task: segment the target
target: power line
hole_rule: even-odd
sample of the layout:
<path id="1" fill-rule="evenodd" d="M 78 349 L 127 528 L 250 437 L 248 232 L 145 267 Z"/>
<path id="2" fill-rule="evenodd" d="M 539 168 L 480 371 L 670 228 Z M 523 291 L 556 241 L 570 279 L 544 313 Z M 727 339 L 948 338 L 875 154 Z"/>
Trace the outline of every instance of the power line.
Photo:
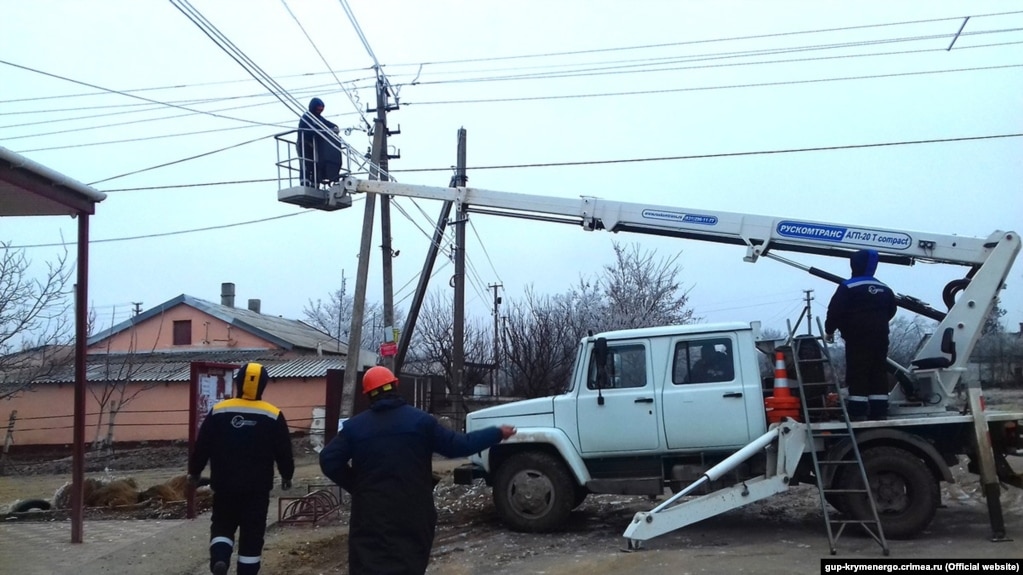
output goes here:
<path id="1" fill-rule="evenodd" d="M 170 134 L 150 136 L 86 143 L 72 144 L 31 149 L 19 150 L 17 152 L 23 154 L 35 152 L 80 148 L 115 144 L 130 143 L 155 140 L 166 138 L 208 134 L 213 133 L 249 129 L 259 127 L 271 126 L 280 129 L 284 129 L 288 126 L 282 124 L 278 125 L 266 124 L 264 125 L 258 125 L 238 126 L 226 128 L 220 128 Z"/>
<path id="2" fill-rule="evenodd" d="M 469 166 L 468 170 L 486 170 L 589 166 L 594 165 L 675 161 L 780 154 L 860 149 L 867 148 L 964 142 L 1023 137 L 1023 133 L 1009 133 L 980 136 L 958 137 L 922 140 L 900 141 L 815 147 L 736 152 L 727 152 L 715 154 L 702 154 L 605 160 L 594 160 L 517 164 Z M 138 187 L 101 190 L 105 193 L 133 191 L 149 191 L 154 190 L 269 182 L 278 181 L 274 177 L 265 179 L 225 181 L 201 183 Z M 449 166 L 433 168 L 414 168 L 394 170 L 391 173 L 409 173 L 446 172 L 451 170 Z"/>
<path id="3" fill-rule="evenodd" d="M 434 85 L 456 83 L 477 83 L 482 82 L 569 78 L 660 72 L 739 66 L 745 66 L 881 56 L 902 55 L 930 52 L 948 52 L 946 47 L 884 52 L 874 52 L 776 60 L 708 64 L 697 66 L 677 66 L 666 69 L 662 66 L 686 63 L 738 59 L 873 46 L 889 44 L 949 38 L 950 34 L 934 34 L 921 36 L 857 41 L 843 43 L 737 51 L 697 55 L 687 55 L 644 59 L 621 62 L 571 64 L 561 66 L 585 67 L 577 69 L 463 78 L 412 83 L 416 85 Z M 1022 31 L 1020 28 L 971 32 L 969 35 L 996 34 Z M 1004 42 L 975 46 L 966 46 L 959 49 L 988 48 L 1016 44 L 1020 42 Z"/>
<path id="4" fill-rule="evenodd" d="M 466 169 L 478 170 L 536 168 L 599 165 L 667 161 L 719 158 L 796 153 L 844 150 L 913 145 L 961 142 L 1023 137 L 1023 132 L 980 136 L 944 138 L 934 139 L 842 145 L 739 152 L 728 152 L 712 154 L 702 154 L 606 160 L 599 160 L 498 165 L 472 166 Z M 400 173 L 449 171 L 450 167 L 444 168 L 424 168 L 395 170 Z"/>
<path id="5" fill-rule="evenodd" d="M 260 136 L 260 137 L 236 144 L 173 161 L 109 177 L 89 183 L 90 186 L 132 175 L 196 159 L 217 153 L 236 148 L 266 139 L 268 136 Z"/>
<path id="6" fill-rule="evenodd" d="M 641 95 L 735 89 L 743 88 L 766 87 L 860 80 L 915 76 L 978 71 L 983 71 L 1021 67 L 1023 64 L 1008 64 L 995 66 L 912 72 L 901 72 L 897 73 L 798 80 L 711 86 L 600 93 L 585 93 L 566 95 L 522 97 L 492 98 L 414 102 L 405 102 L 405 106 L 416 105 L 438 105 L 490 103 L 524 101 L 557 100 Z"/>
<path id="7" fill-rule="evenodd" d="M 90 244 L 115 242 L 163 237 L 199 232 L 210 231 L 266 222 L 292 217 L 313 212 L 307 211 L 302 211 L 293 213 L 242 222 L 231 223 L 227 224 L 167 232 L 117 238 L 99 239 L 89 239 Z M 10 246 L 17 249 L 53 247 L 66 247 L 66 243 L 50 243 L 48 244 L 36 244 L 17 246 Z"/>
<path id="8" fill-rule="evenodd" d="M 830 28 L 718 38 L 677 42 L 618 47 L 506 56 L 462 59 L 402 64 L 398 64 L 394 66 L 418 66 L 455 64 L 490 61 L 542 58 L 560 56 L 570 56 L 588 54 L 684 46 L 723 42 L 754 40 L 800 35 L 828 33 L 877 28 L 953 21 L 957 22 L 962 20 L 964 16 L 949 17 L 915 20 Z M 971 20 L 986 17 L 1005 16 L 1023 14 L 1023 11 L 1002 12 L 982 14 L 970 16 Z"/>
<path id="9" fill-rule="evenodd" d="M 350 101 L 361 118 L 366 128 L 370 128 L 371 125 L 356 100 L 333 71 L 326 59 L 297 17 L 292 11 L 288 5 L 286 0 L 281 1 L 286 10 L 298 26 L 307 40 L 330 72 L 339 86 L 340 86 Z"/>
<path id="10" fill-rule="evenodd" d="M 121 91 L 107 88 L 55 74 L 29 67 L 17 64 L 4 60 L 0 60 L 0 64 L 2 64 L 54 78 L 100 90 L 106 92 L 140 100 L 147 102 L 180 109 L 224 119 L 258 125 L 267 125 L 260 122 L 198 110 L 184 106 L 168 103 Z"/>

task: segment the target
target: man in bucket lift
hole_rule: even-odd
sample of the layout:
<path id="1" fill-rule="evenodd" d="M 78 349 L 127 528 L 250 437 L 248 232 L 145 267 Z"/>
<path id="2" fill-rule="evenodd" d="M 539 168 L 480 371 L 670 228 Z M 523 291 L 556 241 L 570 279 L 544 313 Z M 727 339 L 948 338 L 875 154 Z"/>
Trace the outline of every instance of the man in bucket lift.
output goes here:
<path id="1" fill-rule="evenodd" d="M 322 116 L 325 105 L 318 96 L 310 101 L 307 111 L 300 120 L 298 130 L 297 145 L 300 162 L 301 185 L 309 187 L 317 187 L 322 182 L 338 182 L 341 165 L 341 139 L 332 137 L 326 130 L 332 131 L 335 135 L 339 133 L 339 127 Z"/>

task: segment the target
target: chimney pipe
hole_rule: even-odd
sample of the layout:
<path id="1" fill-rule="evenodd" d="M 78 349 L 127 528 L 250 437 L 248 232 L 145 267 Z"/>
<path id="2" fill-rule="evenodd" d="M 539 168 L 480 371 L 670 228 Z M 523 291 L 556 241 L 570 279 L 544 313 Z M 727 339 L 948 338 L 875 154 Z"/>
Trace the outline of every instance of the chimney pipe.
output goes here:
<path id="1" fill-rule="evenodd" d="M 261 299 L 248 299 L 248 309 L 256 313 L 260 313 L 261 305 Z"/>
<path id="2" fill-rule="evenodd" d="M 226 282 L 222 283 L 221 292 L 221 305 L 232 308 L 234 307 L 235 293 L 235 283 Z"/>

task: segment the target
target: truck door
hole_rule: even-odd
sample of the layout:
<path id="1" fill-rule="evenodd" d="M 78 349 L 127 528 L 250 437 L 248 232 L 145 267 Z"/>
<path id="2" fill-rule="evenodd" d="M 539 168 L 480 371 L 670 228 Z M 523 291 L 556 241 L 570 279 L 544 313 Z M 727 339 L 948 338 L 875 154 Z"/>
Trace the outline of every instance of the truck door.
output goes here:
<path id="1" fill-rule="evenodd" d="M 669 449 L 689 449 L 741 447 L 751 440 L 747 418 L 745 391 L 739 372 L 734 339 L 726 334 L 676 341 L 673 346 L 674 350 L 669 378 L 664 383 L 661 400 L 667 445 Z"/>
<path id="2" fill-rule="evenodd" d="M 659 432 L 657 422 L 656 400 L 648 346 L 642 343 L 617 344 L 609 341 L 606 382 L 599 382 L 594 358 L 591 353 L 585 387 L 581 388 L 577 400 L 577 411 L 580 446 L 583 453 L 654 450 L 659 447 Z"/>

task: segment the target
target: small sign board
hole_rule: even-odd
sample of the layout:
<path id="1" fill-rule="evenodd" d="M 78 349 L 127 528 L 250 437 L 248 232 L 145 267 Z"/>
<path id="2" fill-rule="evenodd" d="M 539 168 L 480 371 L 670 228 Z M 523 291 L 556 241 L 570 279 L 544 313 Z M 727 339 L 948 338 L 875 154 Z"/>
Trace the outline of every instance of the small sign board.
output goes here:
<path id="1" fill-rule="evenodd" d="M 383 342 L 380 347 L 380 355 L 384 357 L 388 357 L 397 355 L 398 348 L 397 343 L 393 342 Z"/>
<path id="2" fill-rule="evenodd" d="M 226 364 L 206 362 L 192 362 L 190 368 L 189 419 L 189 431 L 188 435 L 189 447 L 189 458 L 192 455 L 200 426 L 214 405 L 221 400 L 230 398 L 233 394 L 233 374 L 240 366 L 232 364 Z M 187 504 L 186 515 L 190 519 L 195 517 L 194 498 L 194 490 L 190 490 Z"/>

